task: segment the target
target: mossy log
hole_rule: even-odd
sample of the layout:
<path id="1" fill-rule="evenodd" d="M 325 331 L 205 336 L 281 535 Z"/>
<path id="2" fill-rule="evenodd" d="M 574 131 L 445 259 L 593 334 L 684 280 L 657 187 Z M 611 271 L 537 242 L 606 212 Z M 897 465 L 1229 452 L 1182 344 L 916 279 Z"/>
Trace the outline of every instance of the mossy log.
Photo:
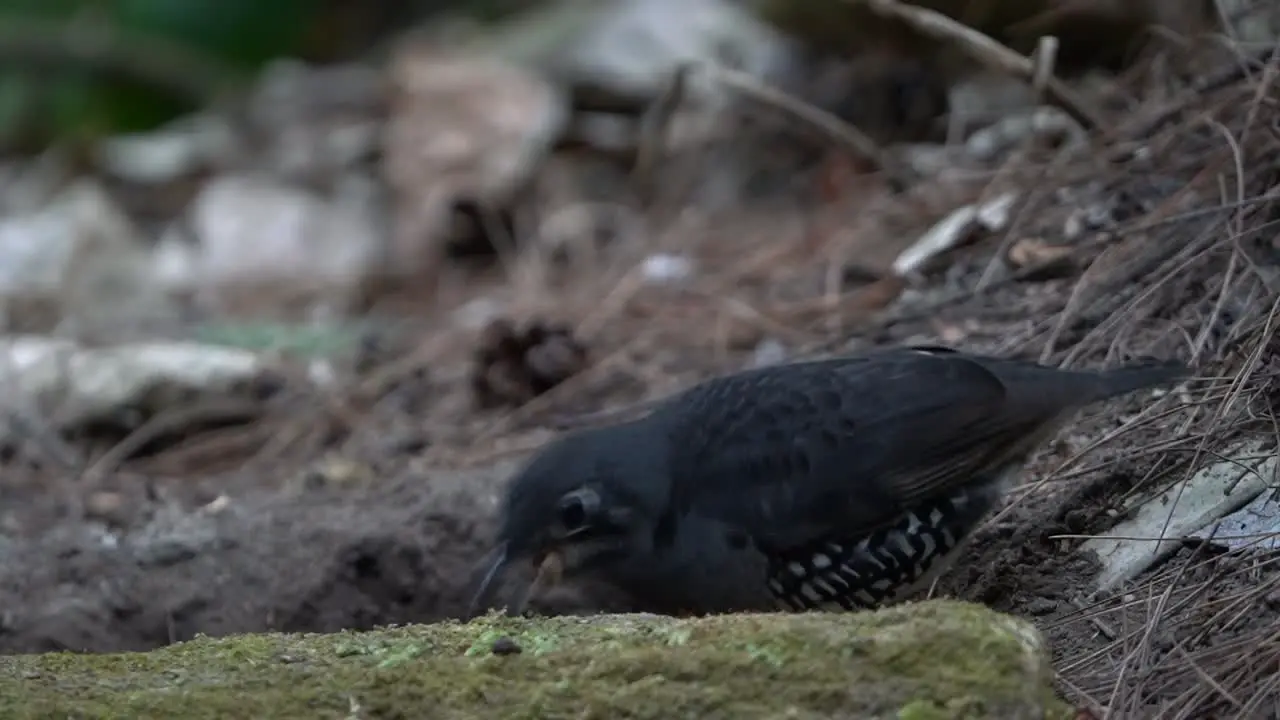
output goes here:
<path id="1" fill-rule="evenodd" d="M 1069 718 L 1068 708 L 1053 695 L 1049 665 L 1040 636 L 1028 623 L 972 604 L 932 600 L 869 613 L 747 614 L 685 620 L 640 614 L 525 619 L 492 614 L 465 624 L 456 622 L 324 635 L 263 634 L 199 639 L 146 653 L 99 655 L 64 653 L 0 658 L 0 717 L 9 718 L 365 718 L 623 718 L 671 720 L 677 718 L 898 718 L 916 720 L 939 718 Z"/>

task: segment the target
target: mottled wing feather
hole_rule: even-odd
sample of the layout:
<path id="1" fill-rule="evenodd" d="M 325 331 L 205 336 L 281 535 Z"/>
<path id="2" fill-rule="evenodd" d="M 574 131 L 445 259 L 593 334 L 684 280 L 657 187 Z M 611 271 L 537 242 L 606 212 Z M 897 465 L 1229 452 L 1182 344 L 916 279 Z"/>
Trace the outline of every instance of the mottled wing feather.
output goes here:
<path id="1" fill-rule="evenodd" d="M 758 541 L 787 547 L 834 530 L 853 532 L 872 529 L 891 520 L 902 508 L 968 481 L 998 449 L 1023 437 L 1039 419 L 1009 403 L 1004 383 L 984 366 L 947 350 L 901 351 L 760 370 L 705 383 L 658 412 L 666 416 L 675 449 L 671 510 L 680 515 L 693 508 L 743 528 Z"/>

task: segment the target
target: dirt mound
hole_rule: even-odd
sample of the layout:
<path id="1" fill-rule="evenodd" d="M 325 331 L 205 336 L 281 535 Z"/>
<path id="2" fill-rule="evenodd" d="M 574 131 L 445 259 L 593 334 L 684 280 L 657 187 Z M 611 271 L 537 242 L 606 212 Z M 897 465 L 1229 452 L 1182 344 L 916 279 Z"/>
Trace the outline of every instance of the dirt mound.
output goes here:
<path id="1" fill-rule="evenodd" d="M 422 477 L 406 477 L 370 490 L 330 489 L 249 493 L 220 508 L 162 511 L 142 526 L 113 532 L 93 523 L 62 522 L 37 539 L 9 543 L 0 573 L 0 606 L 5 608 L 0 652 L 28 652 L 63 649 L 97 651 L 147 649 L 202 633 L 212 635 L 261 630 L 329 631 L 460 615 L 467 600 L 462 583 L 484 551 L 486 528 L 478 525 L 486 513 L 475 490 L 488 484 L 486 476 L 439 474 L 428 485 Z"/>

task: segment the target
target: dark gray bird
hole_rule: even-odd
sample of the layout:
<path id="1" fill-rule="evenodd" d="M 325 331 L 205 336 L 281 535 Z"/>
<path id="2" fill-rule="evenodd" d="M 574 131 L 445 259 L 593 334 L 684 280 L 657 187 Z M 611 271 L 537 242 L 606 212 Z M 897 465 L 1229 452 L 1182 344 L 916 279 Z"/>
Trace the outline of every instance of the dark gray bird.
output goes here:
<path id="1" fill-rule="evenodd" d="M 534 586 L 574 573 L 616 573 L 621 564 L 692 554 L 682 543 L 704 542 L 708 520 L 724 527 L 729 544 L 759 551 L 767 566 L 760 579 L 780 606 L 796 610 L 872 608 L 894 601 L 936 577 L 1002 495 L 1031 453 L 1059 429 L 1072 413 L 1091 403 L 1184 378 L 1190 370 L 1178 362 L 1149 362 L 1107 371 L 1065 370 L 1018 360 L 970 355 L 942 347 L 911 347 L 751 370 L 707 381 L 659 403 L 649 415 L 634 421 L 576 432 L 547 445 L 510 483 L 502 507 L 497 544 L 472 604 L 473 614 L 488 598 L 495 578 L 514 562 L 530 562 L 538 573 Z M 529 591 L 511 609 L 521 612 Z"/>

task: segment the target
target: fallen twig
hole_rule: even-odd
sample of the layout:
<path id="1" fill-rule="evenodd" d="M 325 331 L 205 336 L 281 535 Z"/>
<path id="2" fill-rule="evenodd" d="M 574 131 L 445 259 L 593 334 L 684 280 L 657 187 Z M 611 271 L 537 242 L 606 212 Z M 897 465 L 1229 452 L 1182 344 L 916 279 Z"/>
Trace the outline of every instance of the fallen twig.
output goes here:
<path id="1" fill-rule="evenodd" d="M 642 116 L 632 175 L 632 181 L 640 195 L 647 202 L 651 200 L 654 189 L 654 171 L 665 155 L 667 136 L 673 119 L 685 97 L 691 65 L 685 63 L 676 68 L 659 98 L 652 103 Z"/>
<path id="2" fill-rule="evenodd" d="M 685 64 L 676 69 L 666 91 L 654 104 L 653 109 L 646 114 L 645 125 L 637 150 L 637 177 L 643 181 L 651 174 L 653 161 L 662 156 L 662 148 L 652 145 L 662 142 L 667 134 L 667 129 L 685 92 L 689 76 L 695 70 L 707 73 L 719 83 L 757 101 L 780 109 L 818 129 L 885 173 L 897 188 L 909 187 L 917 177 L 909 166 L 897 160 L 863 132 L 832 114 L 767 85 L 746 73 L 728 68 L 706 64 Z"/>
<path id="3" fill-rule="evenodd" d="M 1018 53 L 980 32 L 935 11 L 902 3 L 897 0 L 845 0 L 849 2 L 860 3 L 881 16 L 900 20 L 922 34 L 955 44 L 976 60 L 992 68 L 1021 78 L 1032 84 L 1043 82 L 1043 89 L 1047 100 L 1065 111 L 1091 131 L 1100 130 L 1104 124 L 1099 113 L 1083 98 L 1056 78 L 1045 75 L 1045 65 Z"/>

